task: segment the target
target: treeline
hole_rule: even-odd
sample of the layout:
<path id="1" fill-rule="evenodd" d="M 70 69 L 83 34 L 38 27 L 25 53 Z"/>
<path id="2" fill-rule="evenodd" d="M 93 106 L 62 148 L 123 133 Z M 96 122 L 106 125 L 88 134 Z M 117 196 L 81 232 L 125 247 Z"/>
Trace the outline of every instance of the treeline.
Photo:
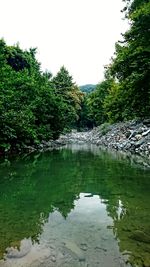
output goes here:
<path id="1" fill-rule="evenodd" d="M 41 71 L 40 65 L 36 58 L 36 49 L 22 50 L 19 45 L 13 46 L 7 46 L 4 40 L 0 39 L 0 153 L 6 152 L 22 148 L 28 145 L 38 144 L 43 140 L 57 139 L 60 133 L 67 130 L 73 126 L 78 117 L 78 112 L 83 95 L 64 66 L 62 67 L 55 77 L 52 77 L 51 73 Z"/>
<path id="2" fill-rule="evenodd" d="M 126 6 L 123 11 L 130 24 L 130 28 L 123 36 L 123 41 L 117 42 L 115 49 L 115 55 L 112 59 L 110 65 L 107 66 L 105 70 L 105 80 L 98 84 L 95 91 L 85 97 L 84 104 L 84 111 L 82 110 L 80 125 L 87 123 L 98 125 L 107 121 L 111 123 L 136 118 L 144 118 L 150 116 L 150 0 L 123 0 L 126 2 Z"/>

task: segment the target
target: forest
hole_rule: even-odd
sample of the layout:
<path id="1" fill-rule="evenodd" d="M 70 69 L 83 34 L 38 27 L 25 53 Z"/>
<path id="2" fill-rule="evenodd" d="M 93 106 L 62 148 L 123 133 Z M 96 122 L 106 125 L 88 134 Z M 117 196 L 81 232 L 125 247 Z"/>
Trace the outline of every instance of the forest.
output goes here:
<path id="1" fill-rule="evenodd" d="M 105 68 L 104 80 L 98 84 L 94 90 L 88 93 L 81 91 L 79 86 L 74 82 L 72 77 L 63 65 L 55 77 L 48 71 L 43 72 L 40 64 L 36 58 L 36 48 L 31 48 L 27 51 L 20 48 L 19 44 L 10 46 L 6 44 L 5 40 L 0 39 L 0 153 L 4 153 L 23 148 L 29 145 L 34 145 L 38 144 L 43 140 L 57 139 L 61 133 L 65 133 L 74 128 L 79 130 L 88 129 L 106 122 L 111 123 L 139 118 L 147 118 L 150 114 L 150 0 L 124 0 L 126 6 L 122 12 L 130 24 L 129 30 L 122 34 L 123 40 L 115 43 L 115 52 L 109 64 Z"/>

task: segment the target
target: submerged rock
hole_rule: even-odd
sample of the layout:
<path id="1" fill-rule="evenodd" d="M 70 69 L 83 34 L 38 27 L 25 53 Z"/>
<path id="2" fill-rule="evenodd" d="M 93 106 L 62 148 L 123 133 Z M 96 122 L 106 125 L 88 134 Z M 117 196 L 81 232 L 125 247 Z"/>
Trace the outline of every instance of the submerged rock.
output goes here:
<path id="1" fill-rule="evenodd" d="M 87 251 L 88 247 L 86 243 L 81 243 L 81 246 L 80 246 L 83 251 Z"/>
<path id="2" fill-rule="evenodd" d="M 64 243 L 67 249 L 68 249 L 78 257 L 79 261 L 85 261 L 85 257 L 81 249 L 78 247 L 76 243 L 68 240 L 65 240 Z"/>
<path id="3" fill-rule="evenodd" d="M 19 249 L 17 248 L 12 248 L 14 247 L 7 248 L 6 253 L 7 251 L 7 256 L 5 257 L 10 258 L 20 258 L 25 256 L 30 252 L 32 245 L 32 243 L 30 239 L 25 239 L 21 241 L 21 244 Z"/>

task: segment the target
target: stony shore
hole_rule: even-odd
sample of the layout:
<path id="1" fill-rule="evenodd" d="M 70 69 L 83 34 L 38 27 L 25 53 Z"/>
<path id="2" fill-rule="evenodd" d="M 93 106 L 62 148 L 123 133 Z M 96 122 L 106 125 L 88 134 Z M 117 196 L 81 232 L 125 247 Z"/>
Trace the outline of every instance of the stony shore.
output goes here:
<path id="1" fill-rule="evenodd" d="M 150 119 L 146 119 L 142 121 L 138 120 L 135 120 L 113 124 L 112 125 L 105 123 L 98 127 L 93 128 L 92 130 L 81 132 L 74 130 L 71 132 L 64 135 L 61 135 L 59 139 L 55 141 L 51 140 L 47 142 L 45 141 L 35 147 L 31 146 L 26 148 L 26 151 L 31 152 L 38 151 L 42 152 L 60 148 L 61 147 L 71 145 L 95 145 L 99 149 L 107 149 L 111 152 L 115 151 L 119 151 L 130 158 L 134 157 L 134 161 L 143 167 L 150 168 Z"/>
<path id="2" fill-rule="evenodd" d="M 85 144 L 83 143 L 95 144 L 99 147 L 106 147 L 110 149 L 114 149 L 120 151 L 124 151 L 139 155 L 144 156 L 150 159 L 150 119 L 142 121 L 131 121 L 124 123 L 119 123 L 111 125 L 107 124 L 104 124 L 91 130 L 87 132 L 81 132 L 73 131 L 70 133 L 65 135 L 61 135 L 59 139 L 55 142 L 61 144 Z"/>

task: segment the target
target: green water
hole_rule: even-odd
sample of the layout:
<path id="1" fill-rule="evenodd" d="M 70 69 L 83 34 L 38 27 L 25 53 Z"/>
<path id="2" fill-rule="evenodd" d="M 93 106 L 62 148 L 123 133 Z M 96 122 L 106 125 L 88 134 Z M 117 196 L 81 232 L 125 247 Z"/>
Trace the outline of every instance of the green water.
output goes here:
<path id="1" fill-rule="evenodd" d="M 150 266 L 150 170 L 143 169 L 131 164 L 129 159 L 122 158 L 119 154 L 109 153 L 105 151 L 101 151 L 94 147 L 80 147 L 75 146 L 40 154 L 33 154 L 29 156 L 3 162 L 0 167 L 0 266 L 8 266 L 12 267 L 21 266 L 43 266 L 55 266 L 74 267 L 83 266 L 95 267 L 99 266 L 103 267 Z M 12 248 L 18 249 L 23 242 L 27 243 L 25 250 L 24 255 L 15 254 L 11 254 Z"/>

